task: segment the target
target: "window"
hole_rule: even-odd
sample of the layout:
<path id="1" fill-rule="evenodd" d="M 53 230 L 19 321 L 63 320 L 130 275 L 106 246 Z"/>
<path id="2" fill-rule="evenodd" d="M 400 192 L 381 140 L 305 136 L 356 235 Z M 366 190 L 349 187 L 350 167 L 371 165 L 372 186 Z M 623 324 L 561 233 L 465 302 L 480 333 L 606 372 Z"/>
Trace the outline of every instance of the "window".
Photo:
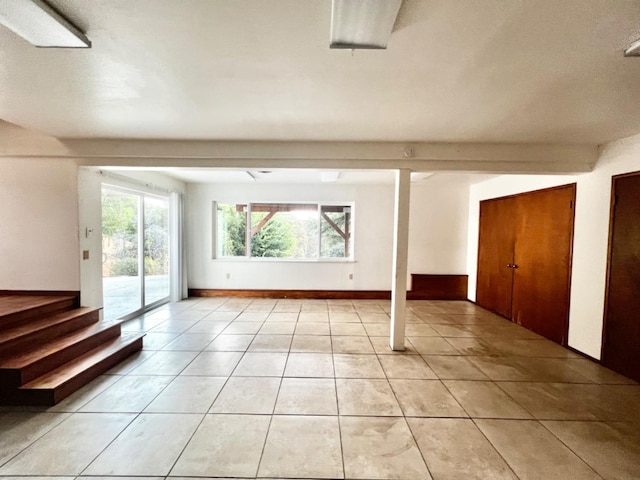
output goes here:
<path id="1" fill-rule="evenodd" d="M 216 258 L 240 257 L 304 259 L 345 259 L 352 258 L 352 206 L 345 204 L 335 205 L 319 204 L 267 203 L 233 204 L 215 203 L 216 245 Z"/>

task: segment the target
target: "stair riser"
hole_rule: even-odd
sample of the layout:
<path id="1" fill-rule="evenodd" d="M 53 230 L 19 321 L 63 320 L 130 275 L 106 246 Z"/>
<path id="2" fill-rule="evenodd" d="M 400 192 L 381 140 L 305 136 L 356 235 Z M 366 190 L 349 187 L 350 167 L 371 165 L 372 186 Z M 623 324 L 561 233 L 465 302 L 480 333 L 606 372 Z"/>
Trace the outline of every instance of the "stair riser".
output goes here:
<path id="1" fill-rule="evenodd" d="M 135 341 L 125 346 L 98 364 L 91 368 L 86 370 L 76 377 L 70 382 L 56 389 L 54 393 L 54 401 L 56 404 L 94 379 L 112 368 L 134 353 L 142 349 L 144 341 L 140 338 Z"/>
<path id="2" fill-rule="evenodd" d="M 76 301 L 73 299 L 63 299 L 61 300 L 52 302 L 46 305 L 36 307 L 9 315 L 6 315 L 0 318 L 0 330 L 14 327 L 28 322 L 34 318 L 37 318 L 51 315 L 72 309 L 76 307 Z"/>
<path id="3" fill-rule="evenodd" d="M 7 369 L 5 370 L 0 370 L 0 394 L 4 395 L 8 392 L 17 388 L 17 386 L 21 385 L 21 376 L 19 370 L 11 369 Z"/>
<path id="4" fill-rule="evenodd" d="M 71 380 L 55 389 L 16 390 L 6 394 L 0 395 L 0 403 L 5 404 L 23 405 L 44 406 L 51 406 L 59 402 L 97 377 L 110 369 L 126 358 L 142 348 L 142 338 L 139 338 L 131 343 L 124 346 L 119 350 L 95 365 L 77 375 Z"/>
<path id="5" fill-rule="evenodd" d="M 40 344 L 54 339 L 82 328 L 98 322 L 99 318 L 99 314 L 96 310 L 86 314 L 72 318 L 64 322 L 33 332 L 12 340 L 0 343 L 0 350 L 2 354 L 8 356 L 16 353 L 27 347 Z"/>
<path id="6" fill-rule="evenodd" d="M 0 369 L 0 384 L 5 385 L 11 388 L 16 388 L 34 379 L 43 374 L 60 366 L 114 338 L 119 337 L 121 329 L 119 324 L 115 324 L 109 328 L 101 331 L 87 338 L 82 339 L 72 345 L 66 347 L 51 354 L 30 365 L 17 370 L 6 370 Z"/>

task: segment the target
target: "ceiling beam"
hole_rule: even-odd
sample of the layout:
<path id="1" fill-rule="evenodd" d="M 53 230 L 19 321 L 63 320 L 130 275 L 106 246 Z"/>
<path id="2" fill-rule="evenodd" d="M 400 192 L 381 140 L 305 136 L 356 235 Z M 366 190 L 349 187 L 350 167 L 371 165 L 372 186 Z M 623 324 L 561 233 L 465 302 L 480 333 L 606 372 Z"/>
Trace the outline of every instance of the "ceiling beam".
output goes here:
<path id="1" fill-rule="evenodd" d="M 91 166 L 164 166 L 239 168 L 254 169 L 277 168 L 362 169 L 387 169 L 407 168 L 413 171 L 461 171 L 503 173 L 515 172 L 526 173 L 578 173 L 591 171 L 599 158 L 596 145 L 496 144 L 470 143 L 410 143 L 411 156 L 407 159 L 408 144 L 399 142 L 217 142 L 167 141 L 67 140 L 63 143 L 68 149 L 68 154 L 76 158 L 79 164 Z"/>
<path id="2" fill-rule="evenodd" d="M 484 161 L 458 160 L 405 160 L 396 162 L 388 160 L 317 160 L 299 159 L 275 160 L 236 159 L 232 160 L 216 159 L 185 159 L 181 157 L 167 157 L 159 159 L 136 157 L 95 157 L 91 158 L 73 158 L 79 166 L 108 167 L 142 167 L 152 169 L 158 167 L 246 169 L 261 169 L 265 168 L 276 169 L 318 169 L 327 168 L 345 170 L 373 170 L 408 169 L 413 172 L 441 172 L 510 174 L 574 174 L 591 172 L 593 168 L 592 164 L 581 161 L 498 161 L 488 160 Z M 37 157 L 42 159 L 60 157 Z"/>
<path id="3" fill-rule="evenodd" d="M 193 141 L 102 139 L 60 139 L 31 133 L 12 125 L 0 125 L 0 158 L 68 158 L 83 166 L 144 167 L 227 168 L 254 170 L 282 168 L 310 168 L 326 170 L 389 169 L 407 168 L 415 172 L 449 171 L 454 172 L 510 173 L 579 173 L 591 171 L 599 158 L 597 145 L 460 143 L 372 142 L 277 142 L 255 141 Z"/>

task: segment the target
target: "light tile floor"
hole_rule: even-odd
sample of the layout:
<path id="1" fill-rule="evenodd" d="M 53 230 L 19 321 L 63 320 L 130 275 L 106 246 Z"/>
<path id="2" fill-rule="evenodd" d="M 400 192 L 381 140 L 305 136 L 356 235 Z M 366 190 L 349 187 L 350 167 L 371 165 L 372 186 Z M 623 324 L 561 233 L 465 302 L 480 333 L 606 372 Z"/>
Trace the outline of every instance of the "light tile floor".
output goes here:
<path id="1" fill-rule="evenodd" d="M 200 298 L 167 305 L 123 325 L 123 331 L 146 332 L 145 349 L 51 409 L 0 407 L 0 480 L 38 478 L 137 479 L 168 477 L 408 479 L 640 479 L 640 385 L 467 302 L 408 301 L 406 352 L 391 352 L 388 346 L 389 301 L 299 300 Z"/>

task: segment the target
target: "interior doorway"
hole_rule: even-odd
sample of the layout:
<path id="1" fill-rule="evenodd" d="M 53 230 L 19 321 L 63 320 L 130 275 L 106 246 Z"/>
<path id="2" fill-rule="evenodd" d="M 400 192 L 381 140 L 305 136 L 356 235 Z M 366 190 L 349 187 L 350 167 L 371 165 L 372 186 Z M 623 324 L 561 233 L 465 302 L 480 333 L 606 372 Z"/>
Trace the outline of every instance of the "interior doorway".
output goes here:
<path id="1" fill-rule="evenodd" d="M 608 272 L 602 354 L 602 364 L 635 380 L 640 381 L 640 321 L 638 314 L 640 307 L 640 172 L 613 177 Z"/>
<path id="2" fill-rule="evenodd" d="M 109 320 L 129 318 L 168 301 L 170 296 L 169 199 L 165 197 L 103 184 L 102 191 L 102 267 L 104 319 Z"/>

